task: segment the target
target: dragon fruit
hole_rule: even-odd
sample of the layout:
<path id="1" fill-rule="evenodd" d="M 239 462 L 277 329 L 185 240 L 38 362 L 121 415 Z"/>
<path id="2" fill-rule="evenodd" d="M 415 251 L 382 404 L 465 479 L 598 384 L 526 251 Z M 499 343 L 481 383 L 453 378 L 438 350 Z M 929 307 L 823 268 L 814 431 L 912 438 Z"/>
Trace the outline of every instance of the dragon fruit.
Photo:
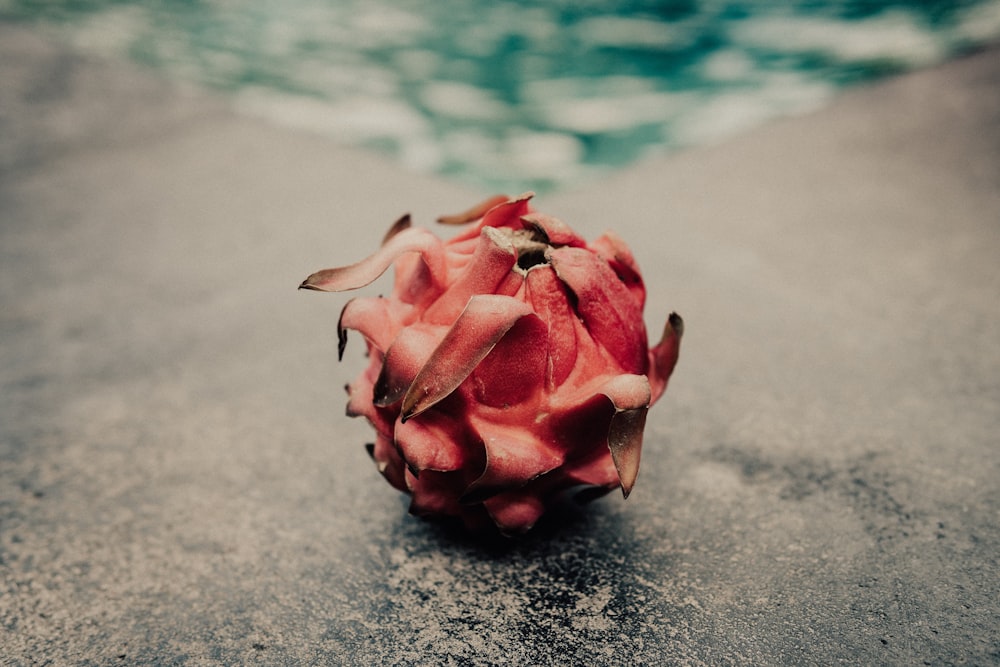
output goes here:
<path id="1" fill-rule="evenodd" d="M 375 429 L 375 442 L 366 446 L 379 471 L 394 487 L 411 495 L 410 512 L 419 516 L 453 516 L 475 529 L 494 524 L 506 535 L 530 530 L 552 501 L 571 489 L 590 499 L 619 487 L 627 498 L 637 478 L 646 410 L 663 394 L 678 357 L 683 322 L 675 312 L 669 316 L 660 343 L 648 350 L 643 315 L 645 288 L 633 254 L 620 238 L 609 232 L 589 244 L 562 221 L 531 209 L 531 192 L 516 198 L 494 197 L 464 213 L 439 219 L 443 224 L 474 224 L 446 242 L 403 217 L 391 227 L 378 251 L 359 263 L 312 273 L 299 288 L 337 292 L 365 287 L 394 265 L 394 285 L 390 297 L 355 297 L 344 306 L 338 323 L 339 355 L 342 359 L 349 329 L 364 336 L 371 363 L 348 388 L 347 415 L 365 417 Z"/>

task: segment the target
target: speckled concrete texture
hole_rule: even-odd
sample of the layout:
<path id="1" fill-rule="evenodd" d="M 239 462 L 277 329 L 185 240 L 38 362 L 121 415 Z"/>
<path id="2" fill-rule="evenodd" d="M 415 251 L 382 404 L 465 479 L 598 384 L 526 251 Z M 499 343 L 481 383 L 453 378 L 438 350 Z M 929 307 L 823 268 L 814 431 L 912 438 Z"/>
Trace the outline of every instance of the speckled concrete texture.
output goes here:
<path id="1" fill-rule="evenodd" d="M 0 660 L 5 665 L 277 665 L 1000 664 L 1000 52 L 994 50 L 848 94 L 821 113 L 774 124 L 722 145 L 649 162 L 584 190 L 537 199 L 538 208 L 567 220 L 590 238 L 611 226 L 632 244 L 649 283 L 648 323 L 657 327 L 676 308 L 688 323 L 685 347 L 670 390 L 650 413 L 640 478 L 628 502 L 612 495 L 583 510 L 567 504 L 524 540 L 479 542 L 455 530 L 409 517 L 404 499 L 381 480 L 365 454 L 366 425 L 343 416 L 343 386 L 365 363 L 358 345 L 336 364 L 335 324 L 343 298 L 294 290 L 310 271 L 355 260 L 376 245 L 387 225 L 406 210 L 422 225 L 489 194 L 401 171 L 381 158 L 235 116 L 217 99 L 118 64 L 87 59 L 24 28 L 0 25 Z"/>

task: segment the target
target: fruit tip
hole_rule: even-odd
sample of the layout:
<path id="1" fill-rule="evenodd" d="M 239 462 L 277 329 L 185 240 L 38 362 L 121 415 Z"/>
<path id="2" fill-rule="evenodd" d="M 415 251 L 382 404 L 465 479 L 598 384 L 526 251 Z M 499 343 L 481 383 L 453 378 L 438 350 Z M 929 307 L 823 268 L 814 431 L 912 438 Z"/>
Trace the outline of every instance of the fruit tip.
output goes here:
<path id="1" fill-rule="evenodd" d="M 681 316 L 675 312 L 671 312 L 668 318 L 668 325 L 671 327 L 678 337 L 683 336 L 684 330 L 684 322 Z"/>

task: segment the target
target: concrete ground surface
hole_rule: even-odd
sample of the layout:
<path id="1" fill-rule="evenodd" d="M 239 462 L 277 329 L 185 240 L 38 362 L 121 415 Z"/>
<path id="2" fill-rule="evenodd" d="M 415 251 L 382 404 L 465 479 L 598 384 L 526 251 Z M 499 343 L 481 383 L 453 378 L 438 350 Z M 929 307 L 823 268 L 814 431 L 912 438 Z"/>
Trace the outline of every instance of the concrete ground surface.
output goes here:
<path id="1" fill-rule="evenodd" d="M 649 287 L 646 322 L 657 332 L 670 309 L 684 315 L 688 333 L 668 394 L 649 413 L 641 474 L 629 500 L 612 495 L 582 510 L 567 505 L 523 540 L 486 542 L 406 515 L 406 499 L 383 482 L 364 451 L 369 427 L 343 415 L 343 385 L 365 364 L 356 338 L 337 365 L 335 327 L 344 296 L 295 291 L 299 282 L 315 269 L 350 263 L 374 250 L 388 224 L 408 210 L 421 225 L 491 194 L 404 171 L 380 157 L 234 115 L 220 99 L 118 63 L 87 58 L 24 27 L 0 29 L 0 659 L 3 665 L 323 665 L 1000 664 L 1000 51 L 995 49 L 846 94 L 822 112 L 769 125 L 720 145 L 651 160 L 585 189 L 536 198 L 536 208 L 568 221 L 589 239 L 612 227 L 634 248 Z"/>

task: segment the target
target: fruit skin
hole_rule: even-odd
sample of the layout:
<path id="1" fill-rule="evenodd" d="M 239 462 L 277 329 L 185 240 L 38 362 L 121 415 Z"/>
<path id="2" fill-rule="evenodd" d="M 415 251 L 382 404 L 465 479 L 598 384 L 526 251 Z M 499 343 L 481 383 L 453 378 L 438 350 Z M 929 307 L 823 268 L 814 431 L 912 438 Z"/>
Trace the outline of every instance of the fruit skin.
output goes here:
<path id="1" fill-rule="evenodd" d="M 375 429 L 375 442 L 367 447 L 379 470 L 394 487 L 411 495 L 410 512 L 423 517 L 454 516 L 473 529 L 495 524 L 503 534 L 523 533 L 533 526 L 552 499 L 569 489 L 583 489 L 581 496 L 597 497 L 619 486 L 627 498 L 638 474 L 646 410 L 663 394 L 678 357 L 684 322 L 675 312 L 669 316 L 659 343 L 649 350 L 642 314 L 646 294 L 639 269 L 626 243 L 610 232 L 589 244 L 559 219 L 532 211 L 529 193 L 516 198 L 494 197 L 461 214 L 438 219 L 443 224 L 477 223 L 445 242 L 423 228 L 411 227 L 408 214 L 392 225 L 379 250 L 360 263 L 312 273 L 299 288 L 335 292 L 362 288 L 395 266 L 394 288 L 389 297 L 351 299 L 343 308 L 338 325 L 338 352 L 342 359 L 349 329 L 363 334 L 371 362 L 348 387 L 347 415 L 365 417 Z"/>

